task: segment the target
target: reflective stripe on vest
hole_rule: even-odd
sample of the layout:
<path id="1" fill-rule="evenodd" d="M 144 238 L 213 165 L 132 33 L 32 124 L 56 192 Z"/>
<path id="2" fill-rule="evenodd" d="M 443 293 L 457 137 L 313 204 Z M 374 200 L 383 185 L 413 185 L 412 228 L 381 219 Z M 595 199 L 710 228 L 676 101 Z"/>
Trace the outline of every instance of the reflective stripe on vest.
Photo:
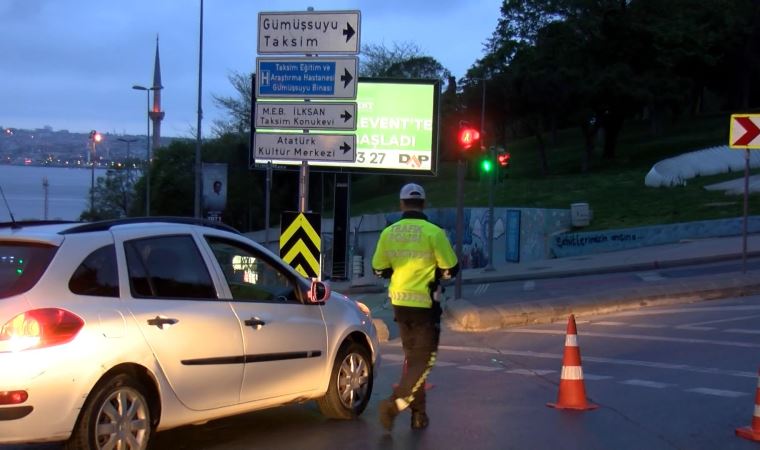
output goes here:
<path id="1" fill-rule="evenodd" d="M 432 299 L 428 293 L 404 292 L 391 291 L 389 294 L 392 304 L 399 306 L 419 307 L 428 308 L 432 308 Z"/>

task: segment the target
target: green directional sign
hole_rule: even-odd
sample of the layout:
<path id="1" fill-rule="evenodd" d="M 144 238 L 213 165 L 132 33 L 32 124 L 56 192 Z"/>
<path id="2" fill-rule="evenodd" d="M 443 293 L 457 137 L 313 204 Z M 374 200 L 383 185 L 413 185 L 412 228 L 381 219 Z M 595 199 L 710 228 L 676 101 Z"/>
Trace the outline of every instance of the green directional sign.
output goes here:
<path id="1" fill-rule="evenodd" d="M 368 172 L 397 173 L 419 175 L 434 175 L 437 171 L 438 147 L 438 105 L 440 85 L 436 80 L 407 80 L 361 79 L 358 85 L 356 120 L 356 156 L 353 162 L 338 160 L 309 161 L 310 167 L 332 172 Z M 264 167 L 269 160 L 277 166 L 300 165 L 300 162 L 272 156 L 252 154 L 251 159 L 257 167 Z M 276 126 L 273 119 L 267 127 L 273 131 L 294 132 Z M 267 105 L 271 100 L 257 99 L 257 108 L 266 108 L 258 104 Z M 311 134 L 326 133 L 319 130 L 311 130 Z M 346 134 L 351 132 L 334 131 L 329 133 Z M 323 99 L 319 105 L 327 102 Z"/>

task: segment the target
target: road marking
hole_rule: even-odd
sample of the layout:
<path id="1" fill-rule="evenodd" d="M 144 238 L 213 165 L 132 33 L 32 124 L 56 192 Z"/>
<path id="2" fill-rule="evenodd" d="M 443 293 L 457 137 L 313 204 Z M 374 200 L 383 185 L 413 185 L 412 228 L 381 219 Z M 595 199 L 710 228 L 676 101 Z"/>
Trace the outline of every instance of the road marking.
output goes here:
<path id="1" fill-rule="evenodd" d="M 640 278 L 643 281 L 649 282 L 665 280 L 666 278 L 660 275 L 659 273 L 655 272 L 643 272 L 641 273 L 636 273 L 636 276 Z"/>
<path id="2" fill-rule="evenodd" d="M 757 372 L 729 370 L 692 366 L 684 364 L 673 364 L 635 360 L 619 359 L 596 357 L 585 355 L 582 360 L 586 361 L 610 364 L 645 367 L 672 370 L 679 370 L 687 372 L 757 379 Z M 460 346 L 440 345 L 438 350 L 457 351 L 461 351 L 473 353 L 482 353 L 492 355 L 529 357 L 547 359 L 561 360 L 564 354 L 554 353 L 548 353 L 499 349 L 501 350 L 476 347 Z M 400 343 L 393 343 L 388 345 L 400 347 Z"/>
<path id="3" fill-rule="evenodd" d="M 476 287 L 475 291 L 475 295 L 483 295 L 488 289 L 490 285 L 491 284 L 480 284 Z"/>
<path id="4" fill-rule="evenodd" d="M 436 361 L 434 365 L 436 367 L 447 367 L 459 365 L 457 363 L 441 361 Z"/>
<path id="5" fill-rule="evenodd" d="M 752 372 L 728 371 L 712 368 L 701 368 L 684 365 L 678 365 L 629 360 L 614 360 L 603 358 L 585 357 L 584 359 L 591 361 L 618 364 L 637 365 L 656 368 L 681 370 L 713 374 L 755 378 L 756 374 Z M 556 359 L 562 355 L 527 352 L 510 352 L 502 351 L 498 352 L 488 349 L 447 346 L 440 346 L 440 348 L 446 347 L 447 350 L 464 351 L 471 351 L 483 353 L 497 353 L 505 355 L 522 356 L 531 356 Z M 731 398 L 745 397 L 751 394 L 744 392 L 700 387 L 698 388 L 684 389 L 685 392 Z M 618 382 L 621 384 L 660 389 L 677 386 L 676 384 L 637 379 L 631 379 Z M 435 364 L 443 367 L 454 366 L 461 369 L 485 372 L 495 372 L 502 369 L 497 367 L 480 365 L 471 365 L 459 366 L 455 363 L 439 361 Z M 557 372 L 556 370 L 534 369 L 521 369 L 504 370 L 504 373 L 529 376 L 543 376 Z M 600 375 L 584 372 L 584 379 L 591 381 L 614 379 L 616 377 L 605 375 Z M 404 355 L 384 354 L 383 358 L 394 360 L 404 360 Z"/>
<path id="6" fill-rule="evenodd" d="M 679 326 L 675 326 L 674 328 L 679 330 L 696 331 L 708 331 L 715 330 L 715 328 L 713 327 L 696 326 L 686 325 L 681 325 Z"/>
<path id="7" fill-rule="evenodd" d="M 656 310 L 654 309 L 623 312 L 617 313 L 618 316 L 641 316 L 652 315 L 671 314 L 692 313 L 715 312 L 720 312 L 755 311 L 760 311 L 760 305 L 742 305 L 740 306 L 701 307 L 677 308 Z"/>
<path id="8" fill-rule="evenodd" d="M 760 315 L 751 315 L 749 316 L 742 316 L 733 318 L 713 320 L 688 324 L 682 325 L 688 327 L 695 326 L 699 326 L 709 324 L 721 323 L 746 320 L 760 317 Z"/>
<path id="9" fill-rule="evenodd" d="M 589 380 L 595 381 L 596 380 L 602 380 L 614 378 L 612 377 L 614 376 L 597 375 L 586 372 L 584 372 L 584 379 Z"/>
<path id="10" fill-rule="evenodd" d="M 685 392 L 691 392 L 710 395 L 733 398 L 745 396 L 750 395 L 747 393 L 739 392 L 735 391 L 725 390 L 706 388 L 695 388 L 693 389 L 686 389 Z"/>
<path id="11" fill-rule="evenodd" d="M 529 369 L 513 369 L 504 371 L 507 373 L 530 376 L 544 376 L 548 374 L 558 372 L 555 370 L 551 370 Z"/>
<path id="12" fill-rule="evenodd" d="M 593 321 L 589 323 L 592 325 L 613 326 L 623 326 L 628 324 L 621 322 L 605 321 L 601 321 L 595 322 L 597 321 Z"/>
<path id="13" fill-rule="evenodd" d="M 527 281 L 525 281 L 523 285 L 523 290 L 526 291 L 531 291 L 535 290 L 536 285 L 535 281 L 531 280 Z"/>
<path id="14" fill-rule="evenodd" d="M 621 384 L 653 388 L 662 389 L 673 385 L 666 383 L 657 382 L 645 380 L 633 379 L 628 379 L 630 380 L 620 381 Z"/>
<path id="15" fill-rule="evenodd" d="M 491 371 L 498 371 L 503 369 L 499 367 L 488 366 L 476 365 L 468 365 L 466 366 L 459 366 L 458 369 L 471 370 L 488 372 Z"/>
<path id="16" fill-rule="evenodd" d="M 636 328 L 658 329 L 668 328 L 669 327 L 665 325 L 647 324 L 632 324 L 629 326 Z"/>
<path id="17" fill-rule="evenodd" d="M 760 330 L 754 329 L 726 329 L 725 332 L 733 333 L 752 334 L 760 334 Z"/>
<path id="18" fill-rule="evenodd" d="M 669 342 L 704 345 L 705 344 L 746 348 L 760 348 L 760 343 L 753 343 L 734 341 L 712 340 L 704 339 L 682 338 L 659 336 L 651 336 L 624 334 L 617 334 L 590 332 L 584 332 L 582 336 L 591 337 L 599 337 L 621 339 L 652 341 Z M 566 335 L 565 331 L 560 330 L 518 329 L 508 329 L 503 332 L 510 333 L 549 334 L 554 335 Z"/>

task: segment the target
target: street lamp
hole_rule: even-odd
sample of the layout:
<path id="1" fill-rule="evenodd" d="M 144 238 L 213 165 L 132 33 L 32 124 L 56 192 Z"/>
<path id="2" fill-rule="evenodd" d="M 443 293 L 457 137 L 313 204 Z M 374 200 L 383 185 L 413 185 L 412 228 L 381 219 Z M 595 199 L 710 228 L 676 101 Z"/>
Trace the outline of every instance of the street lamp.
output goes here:
<path id="1" fill-rule="evenodd" d="M 90 204 L 91 211 L 95 211 L 94 198 L 95 171 L 96 144 L 101 142 L 102 138 L 101 134 L 95 130 L 92 130 L 89 135 L 91 143 L 92 148 L 90 154 L 91 175 Z"/>
<path id="2" fill-rule="evenodd" d="M 129 195 L 126 191 L 127 189 L 131 190 L 132 185 L 131 170 L 131 161 L 130 144 L 138 140 L 135 138 L 117 138 L 118 141 L 127 143 L 126 161 L 127 169 L 127 185 L 125 191 L 125 206 L 128 211 L 129 208 Z"/>
<path id="3" fill-rule="evenodd" d="M 147 118 L 146 150 L 147 152 L 147 164 L 145 172 L 146 178 L 146 201 L 145 212 L 146 216 L 150 216 L 150 177 L 152 157 L 151 156 L 150 129 L 150 91 L 157 89 L 154 87 L 147 87 L 139 85 L 133 85 L 132 89 L 138 90 L 146 92 Z"/>

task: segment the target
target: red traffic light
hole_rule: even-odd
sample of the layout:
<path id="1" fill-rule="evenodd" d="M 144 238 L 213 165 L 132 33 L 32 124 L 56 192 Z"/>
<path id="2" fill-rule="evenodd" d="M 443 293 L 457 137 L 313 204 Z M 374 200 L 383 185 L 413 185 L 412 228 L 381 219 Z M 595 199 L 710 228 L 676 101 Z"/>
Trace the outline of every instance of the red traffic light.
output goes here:
<path id="1" fill-rule="evenodd" d="M 102 135 L 98 132 L 96 130 L 92 130 L 89 135 L 90 140 L 92 140 L 98 143 L 102 141 Z"/>
<path id="2" fill-rule="evenodd" d="M 511 156 L 509 152 L 502 152 L 504 153 L 499 153 L 497 156 L 497 161 L 500 167 L 507 167 L 509 164 Z"/>
<path id="3" fill-rule="evenodd" d="M 472 147 L 480 138 L 480 133 L 475 129 L 468 126 L 464 126 L 460 128 L 458 135 L 458 141 L 462 149 L 468 149 Z"/>

